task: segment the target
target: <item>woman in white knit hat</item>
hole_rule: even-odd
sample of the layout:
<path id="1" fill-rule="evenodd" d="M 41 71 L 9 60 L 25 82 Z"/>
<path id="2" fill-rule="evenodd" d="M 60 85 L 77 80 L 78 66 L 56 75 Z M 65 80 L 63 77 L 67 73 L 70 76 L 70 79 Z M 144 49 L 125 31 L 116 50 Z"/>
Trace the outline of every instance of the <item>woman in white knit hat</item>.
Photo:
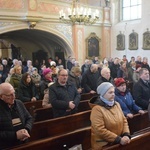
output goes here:
<path id="1" fill-rule="evenodd" d="M 97 92 L 100 96 L 92 98 L 90 101 L 90 105 L 92 108 L 91 117 L 90 115 L 91 123 L 91 140 L 92 150 L 98 150 L 102 149 L 102 147 L 110 143 L 111 144 L 117 144 L 125 145 L 129 143 L 130 143 L 130 134 L 128 124 L 126 119 L 120 107 L 119 103 L 115 102 L 114 99 L 115 96 L 114 91 L 114 87 L 111 83 L 107 82 L 104 82 L 97 87 Z"/>

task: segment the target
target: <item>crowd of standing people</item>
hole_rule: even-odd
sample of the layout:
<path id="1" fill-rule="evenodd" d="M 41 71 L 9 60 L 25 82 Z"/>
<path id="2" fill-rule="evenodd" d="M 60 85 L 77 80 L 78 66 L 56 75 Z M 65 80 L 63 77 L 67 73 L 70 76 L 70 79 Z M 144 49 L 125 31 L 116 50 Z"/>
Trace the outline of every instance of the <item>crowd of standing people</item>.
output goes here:
<path id="1" fill-rule="evenodd" d="M 69 57 L 65 67 L 58 57 L 55 61 L 50 57 L 47 63 L 45 59 L 40 65 L 37 59 L 34 63 L 30 60 L 22 62 L 22 61 L 15 59 L 11 61 L 6 59 L 2 59 L 0 65 L 0 110 L 7 113 L 8 115 L 5 122 L 5 115 L 1 114 L 0 116 L 4 122 L 0 126 L 0 140 L 6 142 L 0 142 L 0 147 L 7 147 L 7 141 L 14 141 L 9 145 L 13 145 L 27 141 L 30 136 L 30 131 L 32 127 L 33 120 L 32 118 L 24 106 L 20 101 L 25 102 L 43 100 L 42 106 L 46 108 L 52 108 L 54 117 L 60 117 L 76 113 L 78 109 L 78 107 L 82 93 L 89 93 L 93 94 L 97 93 L 99 96 L 90 100 L 90 105 L 92 109 L 91 116 L 92 138 L 91 136 L 93 150 L 101 147 L 109 142 L 114 143 L 119 143 L 123 145 L 130 143 L 130 137 L 129 126 L 128 128 L 126 117 L 131 118 L 136 113 L 144 114 L 148 108 L 150 96 L 150 81 L 149 72 L 150 70 L 147 57 L 143 57 L 143 62 L 140 56 L 135 59 L 133 56 L 129 62 L 124 54 L 123 58 L 104 58 L 101 62 L 97 57 L 93 57 L 93 59 L 86 59 L 84 64 L 80 66 L 76 59 Z M 114 114 L 120 114 L 115 116 Z"/>

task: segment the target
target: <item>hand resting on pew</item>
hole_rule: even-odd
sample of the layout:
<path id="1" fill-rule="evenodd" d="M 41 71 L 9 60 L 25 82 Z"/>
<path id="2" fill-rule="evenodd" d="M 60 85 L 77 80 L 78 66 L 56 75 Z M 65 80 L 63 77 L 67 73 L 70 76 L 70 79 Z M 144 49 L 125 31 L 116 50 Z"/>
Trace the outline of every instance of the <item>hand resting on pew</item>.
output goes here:
<path id="1" fill-rule="evenodd" d="M 18 130 L 16 133 L 17 137 L 18 140 L 23 141 L 24 141 L 30 137 L 30 136 L 27 130 L 25 129 L 20 129 L 22 130 Z"/>
<path id="2" fill-rule="evenodd" d="M 142 116 L 145 112 L 144 110 L 139 110 L 138 114 L 139 112 Z"/>
<path id="3" fill-rule="evenodd" d="M 125 116 L 128 118 L 132 119 L 134 116 L 134 114 L 129 113 Z M 137 112 L 141 115 L 143 115 L 145 112 L 146 111 L 140 110 Z"/>
<path id="4" fill-rule="evenodd" d="M 123 145 L 129 144 L 131 140 L 130 140 L 128 136 L 123 136 L 121 139 L 120 144 Z"/>

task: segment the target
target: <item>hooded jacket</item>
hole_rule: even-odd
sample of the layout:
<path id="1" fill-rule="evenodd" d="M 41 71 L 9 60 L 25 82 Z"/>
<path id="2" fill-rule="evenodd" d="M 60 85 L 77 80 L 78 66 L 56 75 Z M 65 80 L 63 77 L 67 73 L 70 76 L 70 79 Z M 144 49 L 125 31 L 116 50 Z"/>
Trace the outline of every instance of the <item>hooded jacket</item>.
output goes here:
<path id="1" fill-rule="evenodd" d="M 92 150 L 98 150 L 102 149 L 102 147 L 108 144 L 115 144 L 120 143 L 121 137 L 125 136 L 125 135 L 130 137 L 130 134 L 128 124 L 126 119 L 122 111 L 118 102 L 115 102 L 113 106 L 111 107 L 107 105 L 102 101 L 101 101 L 99 97 L 93 97 L 90 101 L 90 106 L 92 109 L 90 118 L 91 122 L 91 140 Z"/>

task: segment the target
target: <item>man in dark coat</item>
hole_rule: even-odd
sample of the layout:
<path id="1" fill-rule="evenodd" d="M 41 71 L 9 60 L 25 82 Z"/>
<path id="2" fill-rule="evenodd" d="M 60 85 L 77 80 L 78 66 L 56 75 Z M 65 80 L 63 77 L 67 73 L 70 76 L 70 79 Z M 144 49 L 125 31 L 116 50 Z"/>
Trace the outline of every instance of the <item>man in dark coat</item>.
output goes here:
<path id="1" fill-rule="evenodd" d="M 67 82 L 68 78 L 68 74 L 67 70 L 63 69 L 62 69 L 58 71 L 58 80 L 54 84 L 50 86 L 49 91 L 49 99 L 52 106 L 54 118 L 64 116 L 78 112 L 77 111 L 77 110 L 80 100 L 80 95 L 77 90 L 74 84 L 72 83 Z"/>
<path id="2" fill-rule="evenodd" d="M 119 64 L 119 60 L 120 59 L 116 58 L 115 58 L 113 63 L 112 61 L 112 63 L 109 67 L 111 72 L 111 76 L 113 79 L 117 78 L 117 72 L 120 66 Z"/>
<path id="3" fill-rule="evenodd" d="M 11 84 L 7 83 L 2 83 L 0 86 L 0 149 L 10 148 L 11 146 L 15 146 L 19 144 L 21 144 L 27 141 L 27 139 L 31 136 L 29 135 L 31 130 L 33 121 L 31 116 L 21 101 L 15 99 L 15 91 Z"/>
<path id="4" fill-rule="evenodd" d="M 100 77 L 100 73 L 98 71 L 98 65 L 96 64 L 92 64 L 89 70 L 88 70 L 84 73 L 82 77 L 81 84 L 85 93 L 89 93 L 93 94 L 96 93 L 97 85 L 98 78 Z"/>
<path id="5" fill-rule="evenodd" d="M 102 68 L 101 72 L 101 76 L 99 78 L 97 82 L 97 88 L 101 83 L 105 82 L 109 82 L 113 84 L 114 84 L 113 80 L 110 75 L 111 73 L 110 74 L 110 69 L 106 67 Z"/>
<path id="6" fill-rule="evenodd" d="M 150 80 L 149 73 L 148 69 L 144 68 L 141 68 L 139 72 L 140 78 L 138 82 L 134 84 L 133 89 L 133 94 L 136 104 L 142 108 L 143 110 L 148 109 L 148 106 L 150 98 L 150 85 L 149 78 Z"/>

